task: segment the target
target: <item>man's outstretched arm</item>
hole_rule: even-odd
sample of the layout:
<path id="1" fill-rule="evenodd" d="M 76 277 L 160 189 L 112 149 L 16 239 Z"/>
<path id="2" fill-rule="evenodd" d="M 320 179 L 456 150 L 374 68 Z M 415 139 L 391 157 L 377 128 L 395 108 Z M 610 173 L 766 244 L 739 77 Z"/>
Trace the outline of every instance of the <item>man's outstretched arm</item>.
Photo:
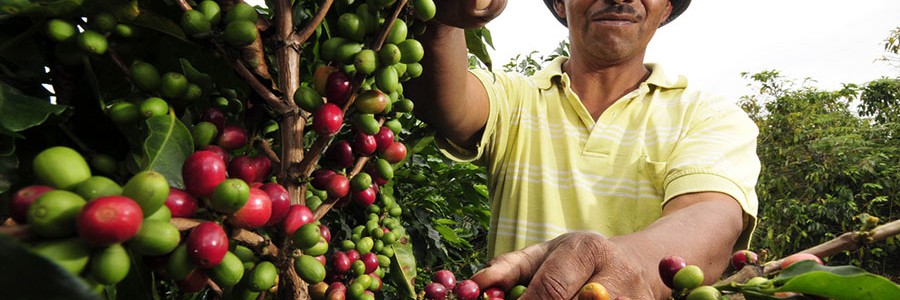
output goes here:
<path id="1" fill-rule="evenodd" d="M 489 267 L 472 277 L 481 287 L 496 286 L 508 288 L 516 284 L 529 283 L 528 291 L 521 299 L 573 299 L 583 284 L 590 282 L 599 282 L 608 288 L 612 297 L 626 297 L 632 299 L 665 299 L 671 293 L 658 276 L 658 262 L 667 255 L 681 256 L 690 264 L 696 265 L 704 269 L 707 284 L 719 277 L 726 267 L 734 245 L 743 228 L 743 216 L 741 206 L 731 197 L 721 193 L 709 192 L 682 195 L 673 199 L 665 206 L 662 217 L 642 231 L 609 239 L 595 233 L 581 232 L 565 234 L 553 240 L 499 256 L 492 261 Z"/>
<path id="2" fill-rule="evenodd" d="M 407 85 L 406 92 L 416 104 L 415 109 L 416 116 L 438 130 L 440 134 L 458 145 L 469 148 L 476 144 L 487 121 L 489 105 L 488 96 L 483 86 L 477 78 L 468 72 L 468 57 L 463 28 L 471 28 L 481 26 L 498 15 L 505 7 L 506 0 L 495 0 L 490 2 L 471 0 L 437 1 L 437 18 L 430 22 L 424 35 L 419 38 L 425 49 L 425 55 L 420 63 L 427 72 Z"/>

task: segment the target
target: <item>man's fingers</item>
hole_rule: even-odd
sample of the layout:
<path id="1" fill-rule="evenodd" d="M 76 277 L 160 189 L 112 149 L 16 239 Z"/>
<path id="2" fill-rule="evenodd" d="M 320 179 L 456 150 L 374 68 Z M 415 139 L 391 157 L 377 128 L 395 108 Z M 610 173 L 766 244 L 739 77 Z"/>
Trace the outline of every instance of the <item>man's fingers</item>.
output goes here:
<path id="1" fill-rule="evenodd" d="M 548 252 L 548 248 L 546 243 L 542 243 L 527 247 L 521 250 L 508 253 L 498 256 L 489 262 L 488 266 L 472 276 L 471 279 L 477 283 L 481 288 L 496 287 L 506 290 L 517 284 L 527 284 L 531 279 L 532 275 L 542 264 Z"/>
<path id="2" fill-rule="evenodd" d="M 475 0 L 472 7 L 470 7 L 471 11 L 478 13 L 482 13 L 499 15 L 505 8 L 507 4 L 507 0 Z"/>
<path id="3" fill-rule="evenodd" d="M 526 293 L 522 295 L 521 300 L 547 299 L 572 299 L 577 297 L 579 290 L 596 274 L 597 247 L 591 236 L 583 235 L 570 235 L 559 240 L 552 241 L 552 253 L 548 254 L 543 263 L 537 271 L 528 286 Z"/>

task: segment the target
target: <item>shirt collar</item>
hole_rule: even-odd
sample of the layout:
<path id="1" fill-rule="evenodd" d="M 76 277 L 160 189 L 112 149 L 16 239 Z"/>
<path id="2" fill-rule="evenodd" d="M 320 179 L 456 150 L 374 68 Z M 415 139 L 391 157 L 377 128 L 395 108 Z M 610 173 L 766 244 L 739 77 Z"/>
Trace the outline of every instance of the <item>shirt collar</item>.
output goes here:
<path id="1" fill-rule="evenodd" d="M 548 89 L 555 85 L 557 79 L 563 75 L 562 64 L 568 60 L 568 57 L 560 56 L 553 60 L 541 70 L 535 73 L 531 78 L 540 89 Z M 686 78 L 682 76 L 678 76 L 674 78 L 670 77 L 665 71 L 663 67 L 658 64 L 652 63 L 646 63 L 645 66 L 652 71 L 645 83 L 651 86 L 666 88 L 687 88 L 687 82 Z"/>

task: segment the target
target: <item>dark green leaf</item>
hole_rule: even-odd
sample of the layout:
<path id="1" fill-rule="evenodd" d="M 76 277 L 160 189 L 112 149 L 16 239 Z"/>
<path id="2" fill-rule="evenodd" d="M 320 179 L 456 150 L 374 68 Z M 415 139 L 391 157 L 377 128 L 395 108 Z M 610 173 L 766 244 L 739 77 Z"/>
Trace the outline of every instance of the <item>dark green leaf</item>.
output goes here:
<path id="1" fill-rule="evenodd" d="M 471 29 L 465 29 L 465 34 L 466 44 L 470 53 L 474 55 L 486 66 L 488 70 L 492 70 L 492 62 L 488 52 L 486 43 L 490 43 L 491 37 L 488 29 L 484 27 Z"/>
<path id="2" fill-rule="evenodd" d="M 191 133 L 183 123 L 174 116 L 171 112 L 169 115 L 153 117 L 146 120 L 148 131 L 148 136 L 144 143 L 143 150 L 142 170 L 150 170 L 158 172 L 164 175 L 167 179 L 170 186 L 180 188 L 184 187 L 181 171 L 182 166 L 187 157 L 192 153 L 194 148 Z"/>
<path id="3" fill-rule="evenodd" d="M 158 294 L 152 291 L 156 291 L 154 276 L 152 272 L 146 267 L 140 256 L 132 252 L 131 255 L 131 267 L 126 278 L 116 285 L 115 294 L 117 299 L 152 300 L 160 299 Z"/>
<path id="4" fill-rule="evenodd" d="M 432 144 L 434 139 L 434 135 L 430 133 L 430 135 L 423 136 L 423 137 L 415 141 L 415 143 L 411 149 L 409 149 L 409 153 L 413 154 L 421 152 L 424 149 Z"/>
<path id="5" fill-rule="evenodd" d="M 148 10 L 141 10 L 140 14 L 131 22 L 134 24 L 143 27 L 161 32 L 186 42 L 190 43 L 190 40 L 186 36 L 184 32 L 180 26 L 172 20 Z"/>
<path id="6" fill-rule="evenodd" d="M 40 0 L 36 1 L 22 0 L 5 0 L 0 3 L 0 19 L 2 19 L 17 15 L 48 16 L 59 16 L 67 13 L 80 6 L 84 0 Z"/>
<path id="7" fill-rule="evenodd" d="M 457 244 L 462 242 L 462 241 L 457 234 L 453 229 L 445 225 L 439 224 L 434 226 L 434 229 L 440 233 L 442 238 L 446 241 L 450 243 Z"/>
<path id="8" fill-rule="evenodd" d="M 397 287 L 398 291 L 405 293 L 397 296 L 405 296 L 412 300 L 416 298 L 415 284 L 416 272 L 416 260 L 411 243 L 405 236 L 397 244 L 393 245 L 395 254 L 391 262 L 391 268 L 390 277 Z"/>
<path id="9" fill-rule="evenodd" d="M 776 291 L 783 292 L 797 292 L 812 295 L 816 295 L 838 300 L 845 299 L 850 300 L 883 299 L 891 299 L 900 295 L 900 286 L 881 276 L 875 275 L 853 266 L 838 266 L 832 267 L 819 265 L 815 262 L 807 260 L 795 263 L 786 269 L 774 279 L 777 285 L 782 284 Z"/>
<path id="10" fill-rule="evenodd" d="M 0 273 L 0 299 L 48 299 L 89 300 L 100 299 L 97 295 L 87 287 L 82 279 L 77 278 L 54 263 L 30 252 L 27 248 L 5 235 L 0 234 Z"/>
<path id="11" fill-rule="evenodd" d="M 213 85 L 214 82 L 212 77 L 209 75 L 201 72 L 192 66 L 189 60 L 182 58 L 179 60 L 181 64 L 182 70 L 184 74 L 190 82 L 196 84 L 205 90 L 210 89 Z"/>
<path id="12" fill-rule="evenodd" d="M 0 117 L 0 126 L 9 131 L 18 132 L 43 123 L 52 114 L 61 114 L 67 107 L 59 105 L 54 105 L 45 100 L 25 95 L 14 88 L 4 83 L 0 83 Z"/>
<path id="13" fill-rule="evenodd" d="M 2 155 L 0 158 L 0 194 L 5 193 L 17 180 L 18 158 L 13 155 Z M 4 139 L 1 136 L 0 139 Z"/>

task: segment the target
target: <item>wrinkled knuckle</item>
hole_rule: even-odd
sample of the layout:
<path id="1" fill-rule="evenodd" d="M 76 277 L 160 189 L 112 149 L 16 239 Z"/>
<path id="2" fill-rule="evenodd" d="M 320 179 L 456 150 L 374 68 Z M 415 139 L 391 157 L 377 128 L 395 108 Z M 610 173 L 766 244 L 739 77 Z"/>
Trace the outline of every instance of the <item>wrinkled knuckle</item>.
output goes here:
<path id="1" fill-rule="evenodd" d="M 567 285 L 554 276 L 544 277 L 543 285 L 547 294 L 548 299 L 568 299 L 571 295 L 568 294 Z"/>

